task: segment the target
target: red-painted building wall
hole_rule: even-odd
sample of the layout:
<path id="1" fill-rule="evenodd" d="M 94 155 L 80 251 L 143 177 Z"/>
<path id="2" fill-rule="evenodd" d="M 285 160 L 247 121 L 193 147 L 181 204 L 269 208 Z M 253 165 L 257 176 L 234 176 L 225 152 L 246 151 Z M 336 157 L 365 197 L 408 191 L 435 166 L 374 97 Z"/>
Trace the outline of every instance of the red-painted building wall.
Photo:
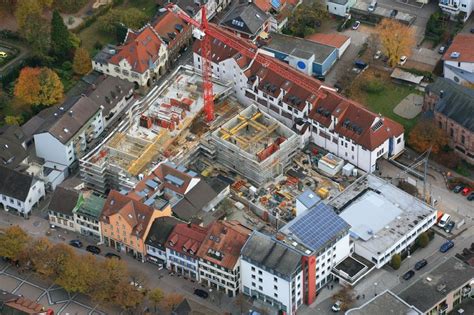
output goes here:
<path id="1" fill-rule="evenodd" d="M 316 256 L 303 256 L 302 260 L 303 276 L 304 300 L 305 304 L 309 305 L 313 303 L 316 297 Z"/>

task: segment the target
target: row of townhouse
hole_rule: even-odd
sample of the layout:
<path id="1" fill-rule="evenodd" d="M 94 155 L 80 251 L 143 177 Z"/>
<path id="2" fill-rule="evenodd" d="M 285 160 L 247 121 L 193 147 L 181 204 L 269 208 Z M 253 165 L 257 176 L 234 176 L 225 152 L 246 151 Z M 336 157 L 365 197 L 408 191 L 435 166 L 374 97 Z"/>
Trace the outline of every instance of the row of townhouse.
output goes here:
<path id="1" fill-rule="evenodd" d="M 353 101 L 345 98 L 331 89 L 324 86 L 321 82 L 302 73 L 286 64 L 271 57 L 250 42 L 212 25 L 214 32 L 218 32 L 251 51 L 255 51 L 266 64 L 247 57 L 215 38 L 211 38 L 211 64 L 213 75 L 224 81 L 232 82 L 235 93 L 240 102 L 244 104 L 255 104 L 263 111 L 271 115 L 289 127 L 298 130 L 307 142 L 313 142 L 327 150 L 346 160 L 367 172 L 373 172 L 376 168 L 376 163 L 379 158 L 389 158 L 400 154 L 404 149 L 404 131 L 402 126 L 388 118 L 371 112 Z M 196 40 L 194 48 L 194 65 L 199 71 L 202 66 L 200 42 Z M 268 64 L 280 68 L 277 72 L 272 71 Z M 298 82 L 305 82 L 304 86 Z"/>
<path id="2" fill-rule="evenodd" d="M 121 46 L 114 46 L 108 45 L 92 59 L 92 63 L 93 69 L 102 73 L 123 79 L 128 81 L 134 83 L 136 87 L 143 86 L 149 86 L 170 69 L 172 64 L 176 61 L 180 53 L 187 49 L 192 40 L 192 27 L 186 22 L 170 11 L 158 16 L 156 20 L 146 25 L 137 31 L 129 29 Z"/>

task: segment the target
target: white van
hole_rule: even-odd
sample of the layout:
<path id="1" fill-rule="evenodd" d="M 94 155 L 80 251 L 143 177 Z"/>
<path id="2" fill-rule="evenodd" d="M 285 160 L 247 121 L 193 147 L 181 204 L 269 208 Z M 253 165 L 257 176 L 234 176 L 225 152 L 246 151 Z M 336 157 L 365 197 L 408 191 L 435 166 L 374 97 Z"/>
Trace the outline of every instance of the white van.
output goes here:
<path id="1" fill-rule="evenodd" d="M 374 12 L 377 6 L 377 0 L 372 0 L 368 8 L 369 13 L 370 12 Z"/>
<path id="2" fill-rule="evenodd" d="M 451 219 L 450 215 L 448 214 L 444 214 L 441 218 L 437 225 L 441 228 L 444 228 Z"/>

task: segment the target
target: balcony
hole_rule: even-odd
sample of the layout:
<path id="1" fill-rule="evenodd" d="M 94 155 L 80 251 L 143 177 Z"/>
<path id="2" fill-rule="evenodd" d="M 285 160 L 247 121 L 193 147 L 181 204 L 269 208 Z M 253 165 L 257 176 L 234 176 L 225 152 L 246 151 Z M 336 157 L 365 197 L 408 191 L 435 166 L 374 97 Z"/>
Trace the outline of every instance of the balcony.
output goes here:
<path id="1" fill-rule="evenodd" d="M 448 12 L 452 14 L 456 14 L 459 13 L 460 9 L 460 5 L 459 1 L 444 0 L 440 0 L 439 3 L 440 8 L 443 10 Z"/>
<path id="2" fill-rule="evenodd" d="M 470 293 L 471 292 L 471 288 L 470 285 L 468 285 L 462 288 L 462 296 L 463 298 L 467 297 Z"/>

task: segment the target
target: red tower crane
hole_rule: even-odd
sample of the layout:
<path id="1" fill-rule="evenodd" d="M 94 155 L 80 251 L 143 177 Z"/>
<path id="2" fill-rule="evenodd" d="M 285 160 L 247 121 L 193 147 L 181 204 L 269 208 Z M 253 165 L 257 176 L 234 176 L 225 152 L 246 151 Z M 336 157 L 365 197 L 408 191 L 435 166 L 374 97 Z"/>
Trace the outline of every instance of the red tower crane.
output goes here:
<path id="1" fill-rule="evenodd" d="M 195 27 L 194 32 L 194 36 L 201 40 L 201 58 L 204 93 L 204 110 L 206 114 L 206 118 L 208 122 L 214 120 L 214 100 L 212 86 L 212 72 L 210 64 L 211 54 L 210 56 L 211 48 L 210 37 L 214 38 L 220 41 L 224 44 L 234 49 L 244 56 L 253 59 L 264 67 L 269 69 L 284 78 L 304 88 L 315 95 L 319 100 L 327 96 L 320 90 L 321 84 L 318 85 L 313 78 L 305 76 L 297 72 L 284 63 L 278 62 L 272 57 L 258 53 L 258 49 L 253 45 L 248 43 L 243 39 L 237 37 L 231 36 L 228 32 L 221 30 L 216 26 L 208 23 L 207 19 L 205 6 L 203 6 L 201 12 L 202 14 L 201 23 L 190 17 L 174 4 L 171 3 L 166 6 L 168 10 Z"/>

